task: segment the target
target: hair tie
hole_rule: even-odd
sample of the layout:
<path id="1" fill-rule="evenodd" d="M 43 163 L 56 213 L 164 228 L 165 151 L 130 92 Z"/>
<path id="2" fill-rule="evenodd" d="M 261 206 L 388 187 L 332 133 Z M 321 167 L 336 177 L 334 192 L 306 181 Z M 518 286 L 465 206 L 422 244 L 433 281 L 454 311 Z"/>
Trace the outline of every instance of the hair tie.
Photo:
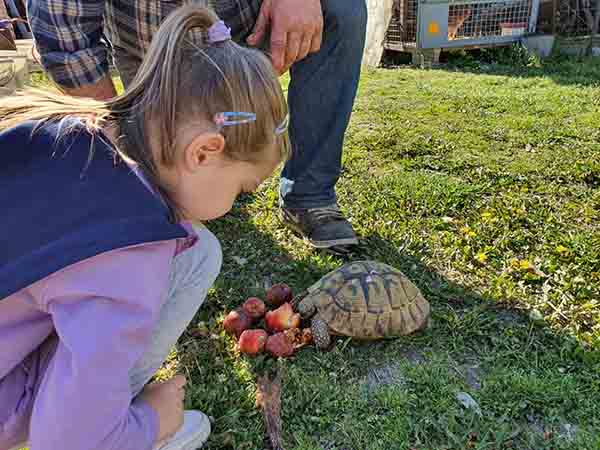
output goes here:
<path id="1" fill-rule="evenodd" d="M 211 25 L 208 30 L 208 40 L 210 44 L 226 41 L 231 39 L 231 30 L 221 19 Z"/>

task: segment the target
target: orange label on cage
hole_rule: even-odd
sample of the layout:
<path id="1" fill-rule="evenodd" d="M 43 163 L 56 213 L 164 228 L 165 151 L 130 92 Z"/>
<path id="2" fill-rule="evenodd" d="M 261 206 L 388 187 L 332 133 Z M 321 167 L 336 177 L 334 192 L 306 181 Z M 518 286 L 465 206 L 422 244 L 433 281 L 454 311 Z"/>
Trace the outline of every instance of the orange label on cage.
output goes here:
<path id="1" fill-rule="evenodd" d="M 437 22 L 430 22 L 428 25 L 428 32 L 431 34 L 438 34 L 439 32 L 439 26 Z"/>

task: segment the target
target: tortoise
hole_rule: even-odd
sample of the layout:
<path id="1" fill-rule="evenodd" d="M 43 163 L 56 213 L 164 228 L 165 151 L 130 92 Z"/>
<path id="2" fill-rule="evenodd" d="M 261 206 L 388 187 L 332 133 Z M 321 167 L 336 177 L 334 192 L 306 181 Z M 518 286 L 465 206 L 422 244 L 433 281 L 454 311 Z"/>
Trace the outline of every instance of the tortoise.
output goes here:
<path id="1" fill-rule="evenodd" d="M 329 348 L 332 335 L 347 336 L 362 340 L 372 340 L 407 335 L 428 327 L 430 318 L 430 306 L 417 287 L 400 271 L 388 265 L 374 261 L 355 261 L 344 265 L 326 275 L 310 287 L 294 301 L 294 307 L 304 320 L 310 320 L 315 344 L 320 349 Z"/>

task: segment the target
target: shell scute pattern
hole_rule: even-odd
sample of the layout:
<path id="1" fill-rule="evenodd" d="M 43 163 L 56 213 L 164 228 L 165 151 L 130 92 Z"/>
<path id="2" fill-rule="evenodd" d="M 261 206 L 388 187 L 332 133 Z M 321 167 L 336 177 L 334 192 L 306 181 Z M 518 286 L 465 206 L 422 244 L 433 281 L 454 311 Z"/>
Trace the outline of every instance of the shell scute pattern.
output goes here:
<path id="1" fill-rule="evenodd" d="M 414 284 L 399 271 L 387 265 L 371 261 L 358 261 L 343 266 L 327 275 L 309 289 L 309 293 L 315 301 L 319 316 L 326 322 L 331 333 L 365 339 L 374 339 L 409 334 L 424 327 L 429 318 L 430 308 L 428 303 Z"/>

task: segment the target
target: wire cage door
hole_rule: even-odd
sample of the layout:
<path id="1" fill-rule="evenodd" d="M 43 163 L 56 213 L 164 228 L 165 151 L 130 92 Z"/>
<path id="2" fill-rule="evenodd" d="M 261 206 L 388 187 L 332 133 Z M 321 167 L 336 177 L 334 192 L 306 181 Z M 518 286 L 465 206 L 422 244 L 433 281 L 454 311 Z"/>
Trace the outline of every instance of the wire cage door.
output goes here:
<path id="1" fill-rule="evenodd" d="M 488 45 L 499 45 L 517 41 L 528 33 L 534 32 L 539 8 L 539 0 L 458 0 L 454 1 L 442 0 L 420 0 L 417 17 L 417 48 L 427 49 L 436 48 L 455 48 Z"/>

